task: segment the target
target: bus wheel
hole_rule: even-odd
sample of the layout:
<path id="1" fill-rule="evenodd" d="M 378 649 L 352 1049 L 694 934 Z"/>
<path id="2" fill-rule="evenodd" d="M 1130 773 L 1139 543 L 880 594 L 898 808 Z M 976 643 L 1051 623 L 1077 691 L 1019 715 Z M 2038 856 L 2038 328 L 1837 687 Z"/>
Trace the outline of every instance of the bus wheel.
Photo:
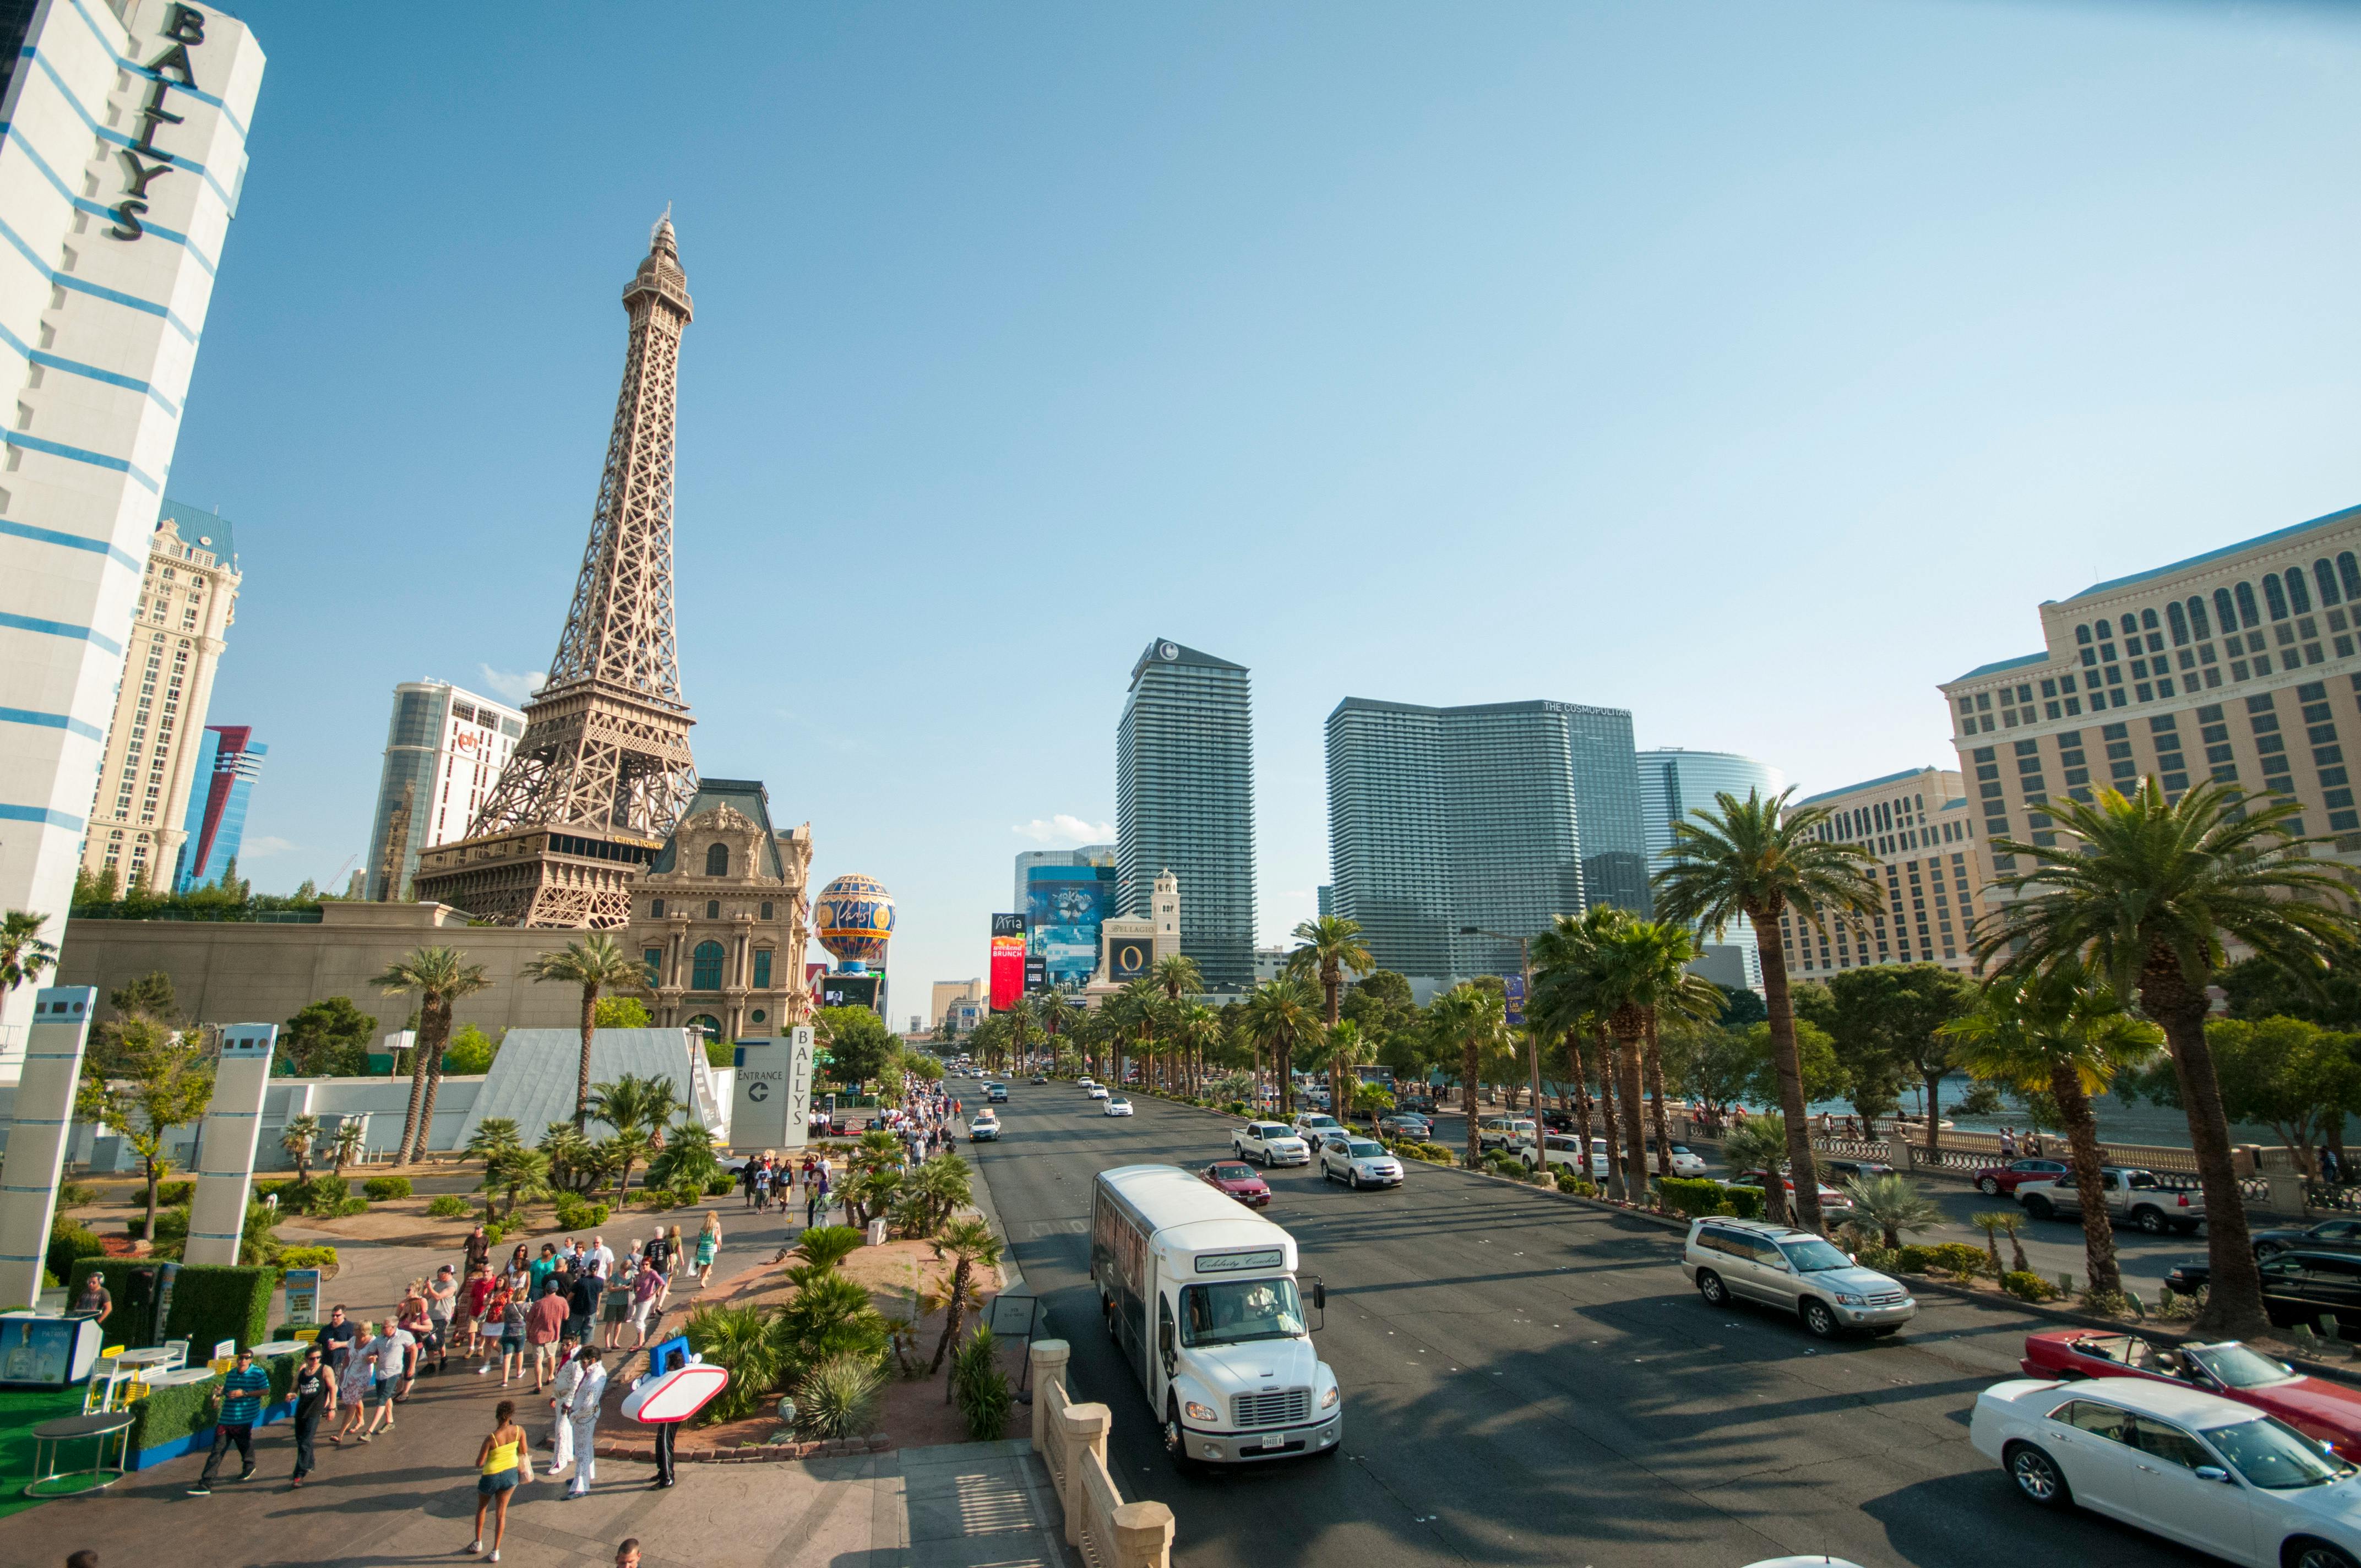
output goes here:
<path id="1" fill-rule="evenodd" d="M 1169 1401 L 1162 1433 L 1164 1445 L 1176 1471 L 1184 1475 L 1195 1475 L 1201 1466 L 1187 1452 L 1187 1434 L 1181 1424 L 1178 1404 Z"/>

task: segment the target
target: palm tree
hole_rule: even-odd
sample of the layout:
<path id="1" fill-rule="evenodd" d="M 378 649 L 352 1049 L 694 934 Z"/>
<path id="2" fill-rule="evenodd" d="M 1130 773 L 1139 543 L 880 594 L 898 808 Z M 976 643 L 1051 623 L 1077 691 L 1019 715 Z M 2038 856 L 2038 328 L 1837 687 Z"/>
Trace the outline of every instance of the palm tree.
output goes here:
<path id="1" fill-rule="evenodd" d="M 1294 1051 L 1311 1045 L 1318 1036 L 1321 1027 L 1316 998 L 1308 982 L 1290 974 L 1258 985 L 1246 998 L 1246 1029 L 1257 1047 L 1271 1051 L 1279 1086 L 1279 1115 L 1288 1115 L 1291 1101 L 1291 1072 Z"/>
<path id="2" fill-rule="evenodd" d="M 1724 1135 L 1721 1148 L 1723 1161 L 1735 1172 L 1760 1168 L 1766 1172 L 1764 1190 L 1765 1219 L 1781 1225 L 1789 1223 L 1781 1168 L 1790 1150 L 1784 1117 L 1763 1114 L 1733 1124 Z"/>
<path id="3" fill-rule="evenodd" d="M 1055 1051 L 1055 1042 L 1064 1032 L 1081 1010 L 1063 992 L 1052 990 L 1043 996 L 1040 1006 L 1041 1021 L 1051 1043 L 1050 1050 Z"/>
<path id="4" fill-rule="evenodd" d="M 290 1118 L 282 1131 L 280 1145 L 295 1166 L 298 1184 L 308 1182 L 313 1149 L 321 1135 L 321 1121 L 316 1114 L 305 1113 Z"/>
<path id="5" fill-rule="evenodd" d="M 1356 1022 L 1341 1020 L 1326 1027 L 1332 1110 L 1339 1122 L 1349 1126 L 1358 1083 L 1356 1067 L 1373 1054 L 1371 1046 Z"/>
<path id="6" fill-rule="evenodd" d="M 650 1135 L 663 1128 L 683 1106 L 677 1084 L 667 1077 L 643 1077 L 626 1073 L 615 1080 L 593 1085 L 588 1105 L 590 1115 L 615 1130 L 609 1152 L 620 1162 L 617 1176 L 617 1192 L 627 1191 L 630 1174 L 650 1145 Z"/>
<path id="7" fill-rule="evenodd" d="M 1827 807 L 1790 806 L 1791 789 L 1766 801 L 1755 791 L 1742 802 L 1725 791 L 1716 795 L 1716 811 L 1697 810 L 1689 820 L 1673 824 L 1674 841 L 1653 883 L 1658 916 L 1719 936 L 1741 915 L 1751 923 L 1756 939 L 1800 1222 L 1806 1230 L 1824 1230 L 1798 1058 L 1792 1001 L 1780 934 L 1780 916 L 1791 911 L 1799 918 L 1872 917 L 1882 911 L 1883 894 L 1865 870 L 1876 858 L 1861 846 L 1817 835 L 1830 815 Z"/>
<path id="8" fill-rule="evenodd" d="M 550 1158 L 552 1179 L 570 1190 L 578 1191 L 588 1189 L 596 1179 L 598 1168 L 597 1150 L 586 1135 L 570 1122 L 550 1122 L 536 1147 Z"/>
<path id="9" fill-rule="evenodd" d="M 507 1214 L 512 1217 L 520 1201 L 535 1201 L 551 1195 L 552 1161 L 547 1153 L 511 1143 L 492 1152 L 487 1158 L 481 1188 L 488 1195 L 486 1223 L 497 1218 L 490 1196 L 504 1189 L 508 1196 Z"/>
<path id="10" fill-rule="evenodd" d="M 365 1125 L 362 1118 L 348 1116 L 341 1119 L 331 1148 L 333 1161 L 332 1173 L 340 1177 L 344 1166 L 358 1162 L 364 1151 L 365 1138 Z"/>
<path id="11" fill-rule="evenodd" d="M 1176 952 L 1155 962 L 1150 977 L 1157 987 L 1163 991 L 1168 1000 L 1177 1002 L 1183 993 L 1195 994 L 1203 992 L 1204 983 L 1198 965 L 1194 959 Z"/>
<path id="12" fill-rule="evenodd" d="M 1315 971 L 1323 994 L 1325 1021 L 1332 1028 L 1338 1021 L 1345 970 L 1362 976 L 1376 969 L 1376 962 L 1361 938 L 1362 927 L 1353 919 L 1330 915 L 1300 923 L 1291 933 L 1300 945 L 1290 957 Z"/>
<path id="13" fill-rule="evenodd" d="M 1473 1091 L 1483 1052 L 1498 1046 L 1506 1038 L 1505 998 L 1499 992 L 1465 982 L 1434 999 L 1429 1010 L 1429 1025 L 1439 1047 L 1460 1052 L 1463 1095 L 1466 1102 L 1466 1164 L 1472 1169 L 1480 1165 L 1480 1146 Z"/>
<path id="14" fill-rule="evenodd" d="M 1208 1049 L 1223 1037 L 1223 1025 L 1217 1010 L 1202 1003 L 1186 1003 L 1168 1025 L 1172 1037 L 1185 1054 L 1188 1092 L 1198 1093 L 1202 1086 L 1202 1071 Z"/>
<path id="15" fill-rule="evenodd" d="M 1653 1122 L 1661 1162 L 1668 1167 L 1670 1141 L 1663 1106 L 1661 1066 L 1653 1060 L 1660 1014 L 1668 1009 L 1697 1021 L 1716 1016 L 1724 998 L 1719 989 L 1686 971 L 1686 966 L 1696 955 L 1696 945 L 1686 927 L 1670 923 L 1642 919 L 1616 909 L 1619 917 L 1599 920 L 1586 954 L 1592 1005 L 1604 1014 L 1618 1043 L 1618 1097 L 1620 1102 L 1626 1191 L 1631 1201 L 1643 1201 L 1649 1190 L 1641 1111 L 1643 1062 L 1655 1085 Z"/>
<path id="16" fill-rule="evenodd" d="M 576 1116 L 577 1128 L 587 1127 L 591 1092 L 591 1054 L 598 1001 L 602 990 L 612 989 L 638 993 L 646 992 L 649 979 L 642 962 L 628 955 L 610 935 L 594 932 L 582 940 L 570 942 L 561 950 L 544 953 L 524 965 L 523 975 L 537 982 L 562 982 L 581 987 L 580 1042 Z"/>
<path id="17" fill-rule="evenodd" d="M 945 1329 L 932 1357 L 928 1375 L 939 1371 L 949 1349 L 957 1338 L 966 1306 L 974 1288 L 972 1281 L 975 1269 L 994 1269 L 1001 1259 L 1001 1242 L 981 1219 L 967 1219 L 948 1225 L 932 1244 L 937 1258 L 948 1256 L 955 1260 L 954 1275 L 950 1288 Z M 946 1402 L 950 1396 L 947 1387 Z"/>
<path id="18" fill-rule="evenodd" d="M 666 1133 L 664 1147 L 649 1161 L 649 1185 L 679 1192 L 693 1188 L 701 1191 L 708 1180 L 721 1173 L 711 1131 L 691 1113 L 683 1112 Z"/>
<path id="19" fill-rule="evenodd" d="M 467 964 L 458 950 L 446 947 L 419 948 L 379 975 L 371 981 L 389 996 L 414 991 L 420 994 L 420 1023 L 412 1065 L 412 1084 L 400 1156 L 406 1163 L 422 1159 L 426 1152 L 442 1069 L 442 1058 L 451 1030 L 453 1007 L 456 1001 L 485 990 L 492 983 L 480 965 Z"/>
<path id="20" fill-rule="evenodd" d="M 2087 1277 L 2094 1295 L 2121 1291 L 2121 1277 L 2102 1185 L 2103 1157 L 2090 1097 L 2104 1091 L 2116 1073 L 2153 1057 L 2164 1038 L 2155 1025 L 2132 1017 L 2113 991 L 2072 962 L 2060 961 L 2043 972 L 2022 977 L 1997 975 L 1987 986 L 1977 1011 L 1943 1027 L 1941 1034 L 1957 1043 L 1960 1062 L 1974 1078 L 2051 1096 L 2069 1145 L 2085 1243 Z"/>
<path id="21" fill-rule="evenodd" d="M 2308 847 L 2329 840 L 2293 837 L 2290 827 L 2301 806 L 2285 799 L 2251 800 L 2237 788 L 2203 780 L 2174 802 L 2151 777 L 2127 795 L 2105 789 L 2093 803 L 2052 797 L 2046 806 L 2069 844 L 2037 845 L 1994 839 L 1992 853 L 2033 859 L 2034 870 L 2000 876 L 1995 884 L 2015 896 L 1980 921 L 1973 950 L 1979 961 L 2000 959 L 2003 972 L 2022 977 L 2070 959 L 2102 978 L 2161 1027 L 2170 1050 L 2204 1195 L 2211 1282 L 2198 1330 L 2231 1337 L 2268 1333 L 2258 1272 L 2230 1152 L 2227 1120 L 2204 1028 L 2208 986 L 2226 960 L 2224 938 L 2315 984 L 2336 945 L 2355 939 L 2350 892 L 2341 871 L 2308 858 Z"/>
<path id="22" fill-rule="evenodd" d="M 1021 1058 L 1032 1041 L 1039 1037 L 1035 1014 L 1035 1006 L 1030 997 L 1020 995 L 1004 1015 L 1005 1033 L 999 1046 L 1002 1070 L 1005 1069 L 1009 1062 Z"/>
<path id="23" fill-rule="evenodd" d="M 0 917 L 0 997 L 27 982 L 38 981 L 42 970 L 55 966 L 59 949 L 38 935 L 49 916 L 12 909 Z"/>
<path id="24" fill-rule="evenodd" d="M 1901 1247 L 1903 1232 L 1925 1230 L 1944 1223 L 1946 1217 L 1941 1209 L 1926 1196 L 1916 1183 L 1898 1175 L 1850 1179 L 1845 1188 L 1861 1216 L 1879 1228 L 1883 1245 L 1890 1250 Z"/>

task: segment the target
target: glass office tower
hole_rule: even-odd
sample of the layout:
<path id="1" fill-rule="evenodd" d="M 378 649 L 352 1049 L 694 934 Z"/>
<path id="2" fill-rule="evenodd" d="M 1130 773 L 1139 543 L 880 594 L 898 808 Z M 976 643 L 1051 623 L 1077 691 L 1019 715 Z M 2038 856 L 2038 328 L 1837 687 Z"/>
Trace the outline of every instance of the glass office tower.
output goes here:
<path id="1" fill-rule="evenodd" d="M 207 726 L 204 731 L 195 775 L 199 785 L 192 792 L 173 883 L 175 892 L 185 893 L 199 885 L 216 881 L 238 854 L 253 784 L 258 778 L 269 747 L 254 741 L 248 726 Z"/>
<path id="2" fill-rule="evenodd" d="M 1642 800 L 1651 874 L 1661 869 L 1663 852 L 1673 844 L 1672 826 L 1700 809 L 1713 809 L 1718 794 L 1727 792 L 1742 800 L 1754 792 L 1768 799 L 1788 787 L 1781 771 L 1737 753 L 1664 748 L 1638 753 Z M 1747 985 L 1761 985 L 1759 953 L 1752 925 L 1741 916 L 1721 934 L 1720 943 L 1735 949 L 1729 961 L 1742 967 Z M 1724 984 L 1736 976 L 1727 970 L 1717 970 L 1714 976 Z"/>
<path id="3" fill-rule="evenodd" d="M 1379 966 L 1420 978 L 1515 973 L 1521 961 L 1517 943 L 1461 931 L 1470 926 L 1515 937 L 1539 934 L 1560 914 L 1579 914 L 1592 899 L 1648 912 L 1640 794 L 1629 712 L 1540 700 L 1439 708 L 1348 697 L 1329 716 L 1327 735 L 1334 911 L 1358 922 Z"/>
<path id="4" fill-rule="evenodd" d="M 1256 906 L 1254 863 L 1253 766 L 1249 676 L 1246 667 L 1163 639 L 1149 644 L 1134 666 L 1117 735 L 1117 798 L 1116 896 L 1124 916 L 1149 917 L 1157 875 L 1169 869 L 1180 883 L 1181 952 L 1196 961 L 1208 989 L 1244 991 L 1253 984 Z"/>

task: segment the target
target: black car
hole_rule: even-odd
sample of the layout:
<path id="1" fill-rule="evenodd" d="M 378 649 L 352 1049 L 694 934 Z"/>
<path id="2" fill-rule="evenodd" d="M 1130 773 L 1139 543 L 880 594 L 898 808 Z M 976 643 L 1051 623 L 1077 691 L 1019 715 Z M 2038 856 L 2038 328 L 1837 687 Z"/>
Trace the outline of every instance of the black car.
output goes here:
<path id="1" fill-rule="evenodd" d="M 1398 1110 L 1433 1116 L 1438 1108 L 1432 1095 L 1411 1094 L 1397 1098 L 1396 1106 Z"/>
<path id="2" fill-rule="evenodd" d="M 2301 1324 L 2317 1328 L 2323 1317 L 2333 1317 L 2341 1337 L 2361 1334 L 2361 1257 L 2349 1253 L 2289 1251 L 2263 1259 L 2259 1266 L 2267 1316 L 2274 1324 L 2284 1327 Z"/>
<path id="3" fill-rule="evenodd" d="M 2195 1293 L 2210 1284 L 2210 1259 L 2185 1260 L 2175 1266 L 2166 1277 L 2166 1284 L 2177 1293 L 2187 1295 Z"/>
<path id="4" fill-rule="evenodd" d="M 1029 1080 L 1030 1083 L 1038 1085 L 1047 1084 L 1049 1080 L 1046 1075 L 1036 1074 Z"/>
<path id="5" fill-rule="evenodd" d="M 2294 1249 L 2361 1253 L 2361 1219 L 2343 1218 L 2324 1221 L 2306 1228 L 2289 1227 L 2262 1230 L 2252 1233 L 2253 1247 L 2258 1258 Z"/>
<path id="6" fill-rule="evenodd" d="M 1895 1168 L 1887 1163 L 1866 1159 L 1835 1158 L 1819 1162 L 1819 1168 L 1826 1179 L 1834 1181 L 1852 1179 L 1867 1179 L 1897 1174 Z"/>
<path id="7" fill-rule="evenodd" d="M 1541 1117 L 1542 1124 L 1546 1132 L 1571 1133 L 1576 1130 L 1576 1119 L 1571 1113 L 1561 1109 L 1545 1111 Z"/>

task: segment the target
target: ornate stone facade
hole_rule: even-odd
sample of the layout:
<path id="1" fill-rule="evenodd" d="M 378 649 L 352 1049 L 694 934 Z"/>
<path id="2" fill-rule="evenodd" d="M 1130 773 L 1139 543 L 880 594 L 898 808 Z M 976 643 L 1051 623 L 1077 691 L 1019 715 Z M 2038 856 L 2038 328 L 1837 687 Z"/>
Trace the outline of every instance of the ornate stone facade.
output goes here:
<path id="1" fill-rule="evenodd" d="M 808 928 L 807 884 L 812 850 L 810 824 L 780 833 L 770 825 L 766 790 L 759 782 L 704 779 L 686 815 L 632 889 L 630 943 L 651 972 L 653 1021 L 660 1027 L 698 1025 L 721 1041 L 775 1035 L 810 1017 L 813 1003 L 804 978 Z"/>

